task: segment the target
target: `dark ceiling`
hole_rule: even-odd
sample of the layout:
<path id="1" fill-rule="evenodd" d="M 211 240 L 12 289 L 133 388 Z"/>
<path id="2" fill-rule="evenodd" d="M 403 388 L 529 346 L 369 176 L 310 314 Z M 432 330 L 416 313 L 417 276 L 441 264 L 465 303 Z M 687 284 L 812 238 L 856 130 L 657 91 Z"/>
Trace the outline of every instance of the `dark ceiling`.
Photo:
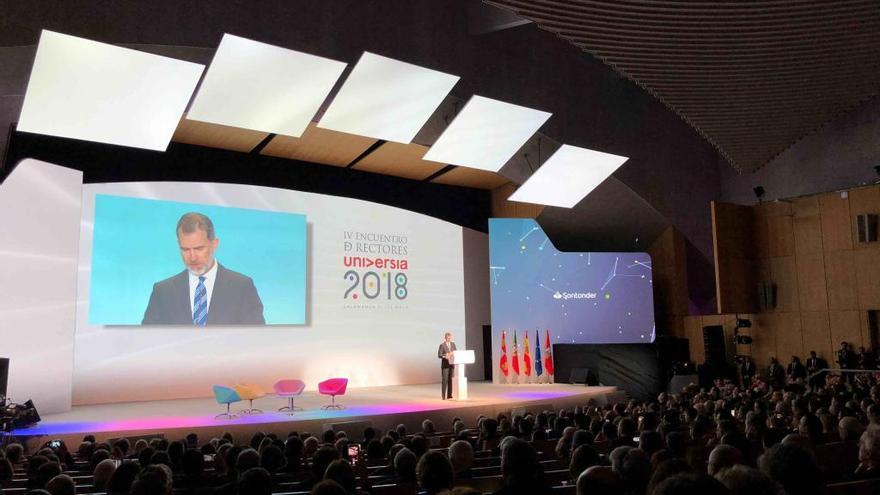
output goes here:
<path id="1" fill-rule="evenodd" d="M 880 3 L 876 0 L 849 0 L 693 1 L 639 0 L 484 0 L 489 4 L 510 10 L 597 57 L 662 101 L 704 136 L 734 168 L 748 173 L 762 167 L 785 149 L 836 116 L 878 93 L 880 86 Z"/>

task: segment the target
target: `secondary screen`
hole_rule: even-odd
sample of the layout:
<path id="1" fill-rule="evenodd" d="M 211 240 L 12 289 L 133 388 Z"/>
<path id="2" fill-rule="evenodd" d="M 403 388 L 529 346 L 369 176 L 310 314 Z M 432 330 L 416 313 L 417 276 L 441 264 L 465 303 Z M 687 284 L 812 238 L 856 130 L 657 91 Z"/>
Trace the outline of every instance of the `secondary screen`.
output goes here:
<path id="1" fill-rule="evenodd" d="M 493 341 L 496 356 L 501 345 L 502 332 L 506 332 L 508 345 L 512 345 L 515 335 L 520 346 L 526 333 L 530 333 L 532 340 L 538 330 L 542 343 L 549 332 L 551 343 L 644 343 L 654 341 L 654 320 L 651 259 L 647 253 L 615 253 L 561 252 L 556 249 L 538 224 L 533 219 L 491 219 L 489 224 L 490 254 L 490 276 Z"/>

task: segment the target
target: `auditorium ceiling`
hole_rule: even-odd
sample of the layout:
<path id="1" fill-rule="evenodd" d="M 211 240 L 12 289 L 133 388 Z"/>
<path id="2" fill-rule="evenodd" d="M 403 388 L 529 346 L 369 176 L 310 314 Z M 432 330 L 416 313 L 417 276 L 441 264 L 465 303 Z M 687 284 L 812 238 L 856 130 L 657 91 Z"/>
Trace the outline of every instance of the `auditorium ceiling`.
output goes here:
<path id="1" fill-rule="evenodd" d="M 759 169 L 805 135 L 878 93 L 880 86 L 880 4 L 875 0 L 781 0 L 745 2 L 648 0 L 486 0 L 488 4 L 507 9 L 600 59 L 664 103 L 711 143 L 728 162 L 743 173 Z"/>

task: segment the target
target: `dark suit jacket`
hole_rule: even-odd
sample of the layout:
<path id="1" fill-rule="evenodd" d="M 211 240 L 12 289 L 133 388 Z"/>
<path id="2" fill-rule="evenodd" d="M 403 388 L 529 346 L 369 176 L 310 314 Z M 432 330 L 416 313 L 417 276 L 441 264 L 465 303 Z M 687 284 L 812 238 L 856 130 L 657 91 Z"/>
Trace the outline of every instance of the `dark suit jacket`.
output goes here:
<path id="1" fill-rule="evenodd" d="M 441 369 L 452 368 L 453 366 L 447 359 L 443 357 L 446 352 L 445 342 L 441 343 L 438 349 L 438 356 L 441 360 Z M 450 347 L 451 351 L 455 351 L 456 347 L 454 342 L 450 342 Z"/>
<path id="2" fill-rule="evenodd" d="M 254 324 L 265 324 L 262 303 L 251 278 L 239 273 L 229 270 L 218 264 L 216 277 L 213 288 L 209 308 L 207 325 Z M 142 323 L 144 325 L 193 325 L 190 298 L 188 272 L 186 270 L 169 278 L 155 283 Z"/>

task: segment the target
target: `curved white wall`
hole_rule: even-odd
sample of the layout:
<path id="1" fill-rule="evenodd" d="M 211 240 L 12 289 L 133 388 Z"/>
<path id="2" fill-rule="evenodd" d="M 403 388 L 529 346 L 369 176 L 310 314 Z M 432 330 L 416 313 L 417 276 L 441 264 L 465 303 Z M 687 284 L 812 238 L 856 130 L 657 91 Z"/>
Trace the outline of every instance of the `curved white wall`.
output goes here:
<path id="1" fill-rule="evenodd" d="M 20 163 L 0 186 L 0 305 L 0 357 L 11 358 L 7 393 L 13 401 L 22 402 L 32 398 L 40 414 L 64 411 L 70 409 L 77 268 L 77 251 L 79 232 L 82 173 L 40 161 L 28 159 Z"/>

